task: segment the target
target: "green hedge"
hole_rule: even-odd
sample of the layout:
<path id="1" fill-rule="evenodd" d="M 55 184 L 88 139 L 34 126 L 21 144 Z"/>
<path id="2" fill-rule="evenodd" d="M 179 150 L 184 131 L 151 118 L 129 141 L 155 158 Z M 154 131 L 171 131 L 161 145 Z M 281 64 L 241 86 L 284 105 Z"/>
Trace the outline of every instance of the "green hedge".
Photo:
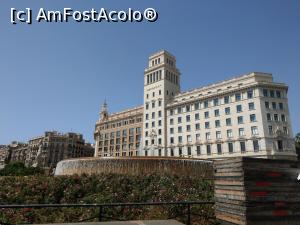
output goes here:
<path id="1" fill-rule="evenodd" d="M 44 173 L 43 169 L 42 169 L 38 167 L 27 167 L 21 162 L 13 162 L 15 163 L 10 163 L 6 165 L 3 169 L 0 170 L 0 176 L 27 176 L 31 175 L 42 174 Z"/>
<path id="2" fill-rule="evenodd" d="M 213 186 L 211 180 L 201 180 L 188 177 L 164 176 L 154 174 L 146 176 L 118 175 L 114 174 L 101 174 L 103 175 L 84 176 L 64 176 L 56 177 L 36 176 L 20 177 L 14 176 L 0 177 L 0 204 L 26 204 L 75 203 L 103 203 L 126 202 L 178 201 L 197 200 L 213 200 Z M 63 209 L 39 209 L 1 210 L 0 215 L 0 223 L 42 223 L 65 222 L 74 222 L 98 216 L 98 209 L 92 208 L 65 208 Z M 174 217 L 181 221 L 185 220 L 185 216 L 175 216 L 183 213 L 185 209 L 178 206 L 151 206 L 143 207 L 142 206 L 131 208 L 125 207 L 105 208 L 105 216 L 127 220 L 138 219 L 164 219 Z M 213 217 L 213 211 L 212 206 L 193 206 L 192 211 L 197 214 L 202 214 L 206 217 Z M 193 216 L 195 224 L 212 224 L 213 220 Z"/>

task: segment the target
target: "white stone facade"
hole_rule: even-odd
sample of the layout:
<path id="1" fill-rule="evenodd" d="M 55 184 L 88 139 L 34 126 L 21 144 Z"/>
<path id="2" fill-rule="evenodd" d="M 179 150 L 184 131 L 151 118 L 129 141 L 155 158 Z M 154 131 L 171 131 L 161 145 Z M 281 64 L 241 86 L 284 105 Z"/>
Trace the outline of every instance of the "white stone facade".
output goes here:
<path id="1" fill-rule="evenodd" d="M 246 156 L 269 158 L 277 158 L 296 159 L 296 154 L 291 125 L 287 96 L 288 88 L 285 84 L 274 82 L 271 74 L 255 72 L 204 87 L 181 93 L 180 86 L 180 72 L 176 66 L 176 58 L 166 51 L 161 51 L 150 56 L 148 66 L 144 72 L 144 103 L 139 109 L 142 120 L 131 128 L 140 129 L 142 133 L 141 138 L 136 140 L 140 143 L 134 150 L 136 154 L 126 154 L 128 141 L 121 143 L 118 152 L 124 152 L 115 154 L 115 146 L 111 145 L 111 156 L 129 156 L 133 155 L 150 156 L 190 157 L 208 159 L 215 159 L 227 157 Z M 95 156 L 107 156 L 101 153 L 101 141 L 99 137 L 111 135 L 115 130 L 111 130 L 116 124 L 112 117 L 108 117 L 113 121 L 108 120 L 102 115 L 96 126 L 95 132 L 96 152 Z M 126 115 L 117 117 L 124 124 L 130 120 Z"/>
<path id="2" fill-rule="evenodd" d="M 174 56 L 164 51 L 162 51 L 149 57 L 149 65 L 144 74 L 144 102 L 143 135 L 143 146 L 146 151 L 142 151 L 141 154 L 152 155 L 167 155 L 167 151 L 168 136 L 167 132 L 168 128 L 168 117 L 166 108 L 167 104 L 171 103 L 175 95 L 180 94 L 180 73 L 176 66 L 176 60 Z"/>
<path id="3" fill-rule="evenodd" d="M 176 58 L 164 50 L 149 57 L 149 66 L 145 71 L 144 90 L 143 142 L 140 155 L 157 156 L 165 156 L 209 158 L 220 158 L 236 156 L 249 156 L 269 158 L 296 158 L 287 97 L 288 88 L 285 84 L 273 82 L 272 74 L 260 73 L 256 72 L 190 91 L 180 93 L 180 73 L 176 66 Z"/>

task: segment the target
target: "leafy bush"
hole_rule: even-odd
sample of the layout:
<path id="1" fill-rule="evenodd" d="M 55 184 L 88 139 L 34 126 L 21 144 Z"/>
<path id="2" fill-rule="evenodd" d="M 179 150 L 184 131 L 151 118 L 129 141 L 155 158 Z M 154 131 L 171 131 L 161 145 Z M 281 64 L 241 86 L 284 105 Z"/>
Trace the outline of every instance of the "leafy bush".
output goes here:
<path id="1" fill-rule="evenodd" d="M 27 176 L 31 175 L 42 174 L 44 173 L 43 169 L 42 169 L 38 167 L 27 167 L 21 162 L 16 162 L 8 164 L 1 170 L 0 171 L 0 176 Z"/>
<path id="2" fill-rule="evenodd" d="M 211 180 L 204 180 L 188 177 L 182 177 L 151 174 L 147 176 L 119 175 L 115 174 L 101 174 L 103 175 L 81 176 L 69 176 L 49 177 L 45 176 L 13 177 L 0 177 L 0 204 L 32 204 L 95 203 L 138 202 L 175 201 L 182 201 L 213 200 L 213 185 Z M 18 210 L 12 209 L 0 210 L 0 223 L 10 223 L 14 224 L 27 223 L 77 222 L 77 221 L 89 218 L 98 218 L 98 208 L 69 208 L 53 209 L 49 208 L 47 209 L 22 209 Z M 135 207 L 108 207 L 104 208 L 104 218 L 108 219 L 108 217 L 127 220 L 140 219 L 161 219 L 174 218 L 183 221 L 187 218 L 184 214 L 186 209 L 181 206 L 137 206 Z M 214 213 L 212 206 L 208 205 L 198 206 L 196 205 L 192 207 L 193 214 L 203 214 L 204 218 L 193 216 L 194 224 L 211 224 L 213 221 L 206 218 L 213 217 Z M 92 219 L 89 221 L 97 221 L 97 219 Z"/>

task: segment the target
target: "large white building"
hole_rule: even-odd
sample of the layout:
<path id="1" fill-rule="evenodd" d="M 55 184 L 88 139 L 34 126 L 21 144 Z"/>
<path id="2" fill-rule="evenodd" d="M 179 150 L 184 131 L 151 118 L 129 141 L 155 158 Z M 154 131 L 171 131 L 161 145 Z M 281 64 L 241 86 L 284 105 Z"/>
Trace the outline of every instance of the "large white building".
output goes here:
<path id="1" fill-rule="evenodd" d="M 296 158 L 295 147 L 291 126 L 287 95 L 288 88 L 285 84 L 274 82 L 271 74 L 255 72 L 200 88 L 184 92 L 180 91 L 180 73 L 176 65 L 176 58 L 166 51 L 161 51 L 149 57 L 148 65 L 144 73 L 144 103 L 142 108 L 142 133 L 139 148 L 135 149 L 136 153 L 130 155 L 151 156 L 167 156 L 196 157 L 205 159 L 238 156 L 248 156 L 270 158 L 283 158 L 292 159 Z M 96 126 L 95 136 L 96 144 L 95 156 L 110 156 L 115 154 L 105 154 L 99 146 L 100 138 L 105 136 L 106 130 L 109 126 L 101 117 Z M 109 147 L 113 149 L 114 145 Z"/>

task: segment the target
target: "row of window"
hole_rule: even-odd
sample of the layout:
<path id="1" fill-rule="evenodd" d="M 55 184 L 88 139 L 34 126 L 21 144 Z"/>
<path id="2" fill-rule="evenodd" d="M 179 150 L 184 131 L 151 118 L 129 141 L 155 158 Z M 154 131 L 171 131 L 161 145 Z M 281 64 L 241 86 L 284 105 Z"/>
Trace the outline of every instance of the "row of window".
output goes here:
<path id="1" fill-rule="evenodd" d="M 166 71 L 166 79 L 175 84 L 178 85 L 179 81 L 179 79 L 178 75 L 175 74 L 167 70 Z"/>
<path id="2" fill-rule="evenodd" d="M 161 92 L 163 91 L 159 90 L 158 91 L 159 96 L 163 93 Z M 149 99 L 149 93 L 146 94 L 146 99 Z M 155 97 L 155 92 L 152 92 L 152 97 Z M 168 97 L 169 93 L 169 92 L 167 89 L 166 94 Z M 174 95 L 174 93 L 172 92 L 170 93 L 173 97 Z M 154 106 L 156 105 L 152 105 L 152 108 L 156 107 Z M 147 102 L 146 105 L 147 106 Z M 160 104 L 159 106 L 161 106 Z M 149 108 L 145 108 L 147 109 Z"/>
<path id="3" fill-rule="evenodd" d="M 159 57 L 160 58 L 153 59 L 151 62 L 151 66 L 153 66 L 157 65 L 161 63 L 161 58 Z M 166 63 L 170 65 L 170 66 L 174 66 L 175 65 L 174 61 L 168 58 L 166 58 Z"/>
<path id="4" fill-rule="evenodd" d="M 191 111 L 193 106 L 193 110 L 196 110 L 204 108 L 204 109 L 209 107 L 212 106 L 218 106 L 222 104 L 228 104 L 232 102 L 232 96 L 228 95 L 223 98 L 224 99 L 219 98 L 215 98 L 211 100 L 206 100 L 202 102 L 197 102 L 192 105 L 189 104 L 189 105 L 177 107 L 177 114 Z M 234 96 L 235 101 L 237 102 L 242 100 L 244 96 L 244 94 L 242 93 L 236 93 Z M 252 99 L 254 96 L 254 90 L 248 90 L 246 93 L 247 100 L 248 99 Z M 175 113 L 175 109 L 171 109 L 169 110 L 171 115 L 174 113 Z"/>
<path id="5" fill-rule="evenodd" d="M 100 147 L 104 145 L 105 146 L 117 144 L 121 144 L 122 141 L 122 144 L 127 144 L 127 139 L 129 143 L 133 143 L 134 141 L 139 142 L 141 138 L 141 135 L 136 135 L 134 139 L 134 136 L 129 136 L 128 140 L 127 137 L 112 139 L 103 141 L 99 141 L 99 145 Z"/>
<path id="6" fill-rule="evenodd" d="M 240 105 L 236 105 L 236 113 L 240 113 L 244 110 L 242 105 L 238 104 Z M 248 105 L 248 110 L 255 110 L 255 106 L 254 102 L 249 102 Z M 231 114 L 231 107 L 226 107 L 224 110 L 225 115 L 227 115 Z M 220 116 L 220 109 L 215 109 L 214 111 L 214 115 L 215 117 Z M 207 118 L 211 117 L 210 116 L 210 112 L 209 111 L 205 111 L 204 113 L 204 117 Z M 186 111 L 184 112 L 190 112 L 190 106 L 186 106 Z M 169 113 L 170 116 L 174 115 L 174 111 L 172 110 L 170 110 Z M 183 112 L 182 111 L 181 108 L 178 108 L 177 111 L 178 114 Z M 199 119 L 199 113 L 196 113 L 195 116 L 196 118 L 196 115 Z"/>
<path id="7" fill-rule="evenodd" d="M 143 118 L 139 117 L 134 119 L 134 118 L 126 120 L 121 121 L 114 123 L 107 123 L 104 125 L 99 127 L 100 130 L 103 130 L 113 128 L 125 126 L 130 125 L 128 124 L 141 123 Z"/>
<path id="8" fill-rule="evenodd" d="M 286 122 L 286 118 L 285 114 L 277 115 L 279 114 L 273 114 L 273 115 L 270 113 L 265 114 L 267 115 L 267 121 L 272 122 L 270 121 L 280 122 L 278 121 L 285 122 Z"/>
<path id="9" fill-rule="evenodd" d="M 251 128 L 251 132 L 252 136 L 256 136 L 259 134 L 257 126 L 252 126 Z M 229 139 L 233 138 L 233 131 L 232 129 L 228 129 L 227 131 L 226 129 L 226 134 Z M 222 132 L 220 131 L 216 131 L 215 134 L 215 139 L 219 140 L 222 139 Z M 245 137 L 245 128 L 239 128 L 238 133 L 239 131 L 239 137 Z M 205 135 L 205 140 L 208 141 L 212 140 L 212 137 L 211 132 L 206 132 Z M 191 143 L 193 141 L 192 139 L 192 135 L 187 135 L 186 137 L 186 141 L 187 143 Z M 196 142 L 201 141 L 201 137 L 199 133 L 195 135 L 195 138 Z M 178 144 L 182 144 L 183 142 L 183 136 L 178 136 Z M 162 139 L 160 138 L 157 139 L 157 144 L 159 145 L 163 144 L 162 143 Z M 174 144 L 174 137 L 170 137 L 170 144 Z M 151 145 L 152 145 L 156 144 L 155 141 L 154 137 L 152 140 L 151 138 Z M 149 141 L 147 140 L 145 140 L 145 146 L 147 146 L 149 145 Z M 148 136 L 148 133 L 146 133 L 146 136 Z"/>
<path id="10" fill-rule="evenodd" d="M 244 117 L 242 116 L 238 116 L 237 119 L 237 124 L 244 124 Z M 216 128 L 220 128 L 221 126 L 221 121 L 219 120 L 215 120 L 214 123 L 214 127 Z M 231 118 L 227 118 L 225 121 L 226 126 L 232 126 L 232 120 Z M 211 127 L 211 122 L 205 122 L 204 124 L 204 128 L 206 129 L 210 129 Z M 255 114 L 251 114 L 250 117 L 250 122 L 256 122 L 256 119 Z M 194 126 L 194 128 L 196 131 L 201 129 L 200 123 L 196 123 Z M 192 128 L 190 124 L 189 124 L 187 125 L 186 126 L 186 132 L 191 132 L 192 130 Z M 184 132 L 183 131 L 182 125 L 177 127 L 177 132 L 180 133 Z M 174 129 L 172 126 L 169 131 L 170 131 L 170 134 L 172 134 L 174 133 Z"/>
<path id="11" fill-rule="evenodd" d="M 152 104 L 152 108 L 155 108 L 156 107 L 155 102 L 153 99 Z M 149 103 L 146 103 L 145 106 L 146 110 L 150 109 L 149 108 Z M 161 100 L 158 100 L 158 106 L 161 106 L 162 102 Z M 155 97 L 155 92 L 152 92 L 152 97 Z M 159 97 L 161 94 L 161 90 L 158 91 Z M 149 94 L 146 94 L 146 98 L 148 99 L 149 98 Z"/>
<path id="12" fill-rule="evenodd" d="M 272 102 L 270 106 L 270 102 L 266 101 L 265 102 L 265 108 L 267 109 L 271 109 L 271 105 L 272 107 L 273 110 L 281 109 L 279 110 L 284 110 L 284 108 L 283 103 L 279 102 L 281 103 L 278 103 L 278 107 L 276 102 Z"/>
<path id="13" fill-rule="evenodd" d="M 249 122 L 257 122 L 256 115 L 257 114 L 250 114 L 249 117 Z M 238 116 L 237 119 L 237 123 L 239 124 L 243 124 L 244 122 L 244 116 Z M 226 126 L 231 126 L 232 124 L 232 118 L 226 118 L 225 121 Z M 221 121 L 219 120 L 215 120 L 215 127 L 220 127 L 221 125 Z M 191 117 L 192 116 L 188 115 L 184 118 L 186 118 L 186 122 L 191 122 Z M 178 117 L 177 118 L 177 123 L 180 124 L 182 123 L 182 117 L 180 116 Z M 206 121 L 208 122 L 205 122 L 205 128 L 208 129 L 210 128 L 210 122 Z M 170 125 L 174 125 L 174 119 L 172 118 L 171 117 L 169 121 Z M 200 129 L 200 125 L 201 124 L 197 123 L 194 125 L 196 126 L 196 130 Z M 199 114 L 195 114 L 195 119 L 196 121 L 199 120 Z M 206 115 L 205 116 L 206 119 L 210 117 Z M 189 126 L 190 128 L 190 125 L 186 125 Z"/>
<path id="14" fill-rule="evenodd" d="M 149 84 L 162 80 L 162 70 L 157 70 L 159 71 L 155 71 L 149 74 L 147 74 L 147 84 Z M 168 80 L 173 83 L 177 85 L 178 85 L 179 81 L 179 79 L 178 75 L 177 75 L 173 73 L 168 70 L 165 71 L 165 76 L 166 80 Z"/>
<path id="15" fill-rule="evenodd" d="M 132 151 L 128 152 L 122 152 L 121 156 L 122 155 L 123 156 L 132 156 L 137 155 L 136 151 Z M 115 154 L 116 157 L 119 157 L 120 155 L 120 154 L 121 153 L 117 152 Z"/>
<path id="16" fill-rule="evenodd" d="M 282 94 L 280 90 L 267 89 L 263 89 L 263 96 L 265 97 L 278 98 L 282 98 Z"/>
<path id="17" fill-rule="evenodd" d="M 151 115 L 151 119 L 155 119 L 155 112 L 152 112 Z M 158 111 L 158 117 L 162 117 L 162 111 L 160 111 L 162 110 Z M 149 115 L 147 112 L 145 115 L 145 119 L 148 120 L 149 120 Z"/>
<path id="18" fill-rule="evenodd" d="M 86 147 L 83 142 L 78 141 L 77 143 L 59 142 L 45 142 L 43 143 L 43 147 L 44 149 L 51 148 L 60 148 L 64 149 L 62 148 L 74 149 L 78 149 L 84 147 Z M 37 150 L 40 146 L 40 145 L 36 147 L 39 147 L 34 150 Z M 32 147 L 31 150 L 33 150 Z"/>
<path id="19" fill-rule="evenodd" d="M 166 58 L 167 65 L 168 63 L 170 66 L 174 66 L 175 65 L 174 61 L 168 58 Z"/>
<path id="20" fill-rule="evenodd" d="M 129 151 L 119 152 L 114 152 L 108 153 L 106 152 L 102 154 L 103 153 L 99 152 L 98 156 L 102 157 L 103 155 L 103 157 L 114 156 L 118 157 L 119 156 L 135 156 L 137 155 L 137 151 L 135 150 L 130 150 L 132 151 L 127 152 Z"/>
<path id="21" fill-rule="evenodd" d="M 155 126 L 155 121 L 152 121 L 151 123 L 151 127 L 154 128 Z M 148 129 L 149 128 L 149 124 L 147 121 L 145 124 L 145 128 Z M 160 120 L 159 119 L 158 124 L 159 127 L 162 126 L 162 121 Z"/>
<path id="22" fill-rule="evenodd" d="M 247 149 L 247 146 L 245 141 L 241 141 L 236 143 L 232 142 L 229 142 L 225 144 L 220 143 L 214 144 L 209 144 L 201 146 L 202 145 L 197 145 L 195 149 L 194 150 L 192 146 L 183 147 L 179 147 L 175 149 L 171 148 L 167 150 L 167 155 L 170 156 L 186 156 L 184 155 L 190 156 L 197 155 L 195 156 L 218 154 L 220 155 L 225 153 L 223 149 L 227 147 L 227 153 L 231 154 L 239 152 L 241 153 L 245 153 L 248 151 L 252 151 L 257 152 L 260 150 L 259 141 L 257 140 L 252 140 L 252 145 L 251 149 Z M 158 156 L 162 156 L 162 153 L 161 149 L 158 149 Z M 148 154 L 147 150 L 145 150 L 145 155 L 147 156 Z M 214 147 L 216 153 L 213 153 Z M 236 151 L 237 148 L 240 151 Z"/>
<path id="23" fill-rule="evenodd" d="M 153 59 L 151 62 L 152 66 L 159 64 L 160 64 L 161 60 L 160 58 L 155 58 L 157 59 Z"/>
<path id="24" fill-rule="evenodd" d="M 147 84 L 153 83 L 157 81 L 162 80 L 162 70 L 158 70 L 158 71 L 153 72 L 147 75 Z"/>
<path id="25" fill-rule="evenodd" d="M 139 148 L 140 144 L 141 143 L 136 143 L 135 145 L 133 144 L 126 144 L 111 146 L 109 148 L 107 147 L 100 147 L 98 148 L 98 152 L 102 152 L 103 150 L 103 152 L 114 151 L 120 151 L 135 150 Z"/>
<path id="26" fill-rule="evenodd" d="M 251 133 L 254 137 L 255 136 L 259 134 L 257 126 L 252 126 L 251 129 Z M 245 128 L 239 128 L 238 130 L 239 134 L 238 132 L 239 137 L 245 137 Z M 231 129 L 227 129 L 226 132 L 227 138 L 233 138 L 233 130 Z M 215 139 L 219 140 L 222 139 L 222 132 L 220 131 L 216 131 L 215 134 Z M 212 133 L 210 132 L 206 132 L 205 135 L 205 140 L 210 141 L 208 140 L 212 140 Z M 186 135 L 186 141 L 188 142 L 192 142 L 192 135 Z M 197 141 L 201 141 L 201 137 L 199 133 L 195 135 L 195 140 Z M 178 136 L 178 144 L 183 143 L 183 136 Z M 174 137 L 170 137 L 170 144 L 174 144 Z"/>
<path id="27" fill-rule="evenodd" d="M 257 122 L 256 115 L 257 114 L 250 114 L 249 117 L 249 122 L 254 123 L 252 122 Z M 244 118 L 244 116 L 238 116 L 237 119 L 237 124 L 243 124 L 245 123 Z M 225 125 L 227 126 L 231 126 L 233 125 L 232 118 L 226 118 L 225 121 Z M 204 123 L 204 128 L 206 129 L 210 129 L 211 127 L 211 122 L 208 122 L 208 121 Z M 221 127 L 221 120 L 215 120 L 215 127 L 217 128 Z M 190 124 L 186 125 L 186 131 L 189 132 L 192 130 Z M 195 126 L 195 130 L 200 130 L 200 123 L 196 123 Z M 180 124 L 182 123 L 182 117 L 178 117 L 177 119 L 177 123 Z M 187 115 L 186 118 L 186 122 L 190 122 L 191 120 L 190 115 Z M 169 119 L 170 125 L 174 125 L 174 119 L 172 118 L 170 120 Z M 156 127 L 155 126 L 155 121 L 153 121 L 150 123 L 152 128 Z M 179 126 L 178 129 L 178 133 L 181 133 L 182 131 L 182 126 Z M 160 119 L 158 122 L 158 127 L 162 126 L 162 122 Z M 149 128 L 149 124 L 147 121 L 145 124 L 145 128 L 147 129 Z M 170 128 L 170 133 L 174 132 L 174 128 Z M 197 114 L 195 116 L 195 120 L 199 120 Z M 282 119 L 285 118 L 284 116 Z M 149 132 L 145 131 L 147 132 L 146 134 Z"/>
<path id="28" fill-rule="evenodd" d="M 136 128 L 124 129 L 122 130 L 123 131 L 119 130 L 115 132 L 105 133 L 103 134 L 102 132 L 99 136 L 100 141 L 101 140 L 103 139 L 107 139 L 117 137 L 121 137 L 122 134 L 123 137 L 127 137 L 128 132 L 130 137 L 131 136 L 134 135 L 134 130 L 136 134 L 141 134 L 142 127 L 138 127 Z"/>
<path id="29" fill-rule="evenodd" d="M 136 151 L 131 151 L 129 152 L 125 151 L 127 152 L 122 152 L 120 155 L 120 152 L 116 152 L 111 154 L 104 153 L 103 155 L 104 157 L 113 156 L 117 157 L 122 156 L 134 156 L 136 155 Z M 98 155 L 101 157 L 102 155 L 103 154 Z"/>

